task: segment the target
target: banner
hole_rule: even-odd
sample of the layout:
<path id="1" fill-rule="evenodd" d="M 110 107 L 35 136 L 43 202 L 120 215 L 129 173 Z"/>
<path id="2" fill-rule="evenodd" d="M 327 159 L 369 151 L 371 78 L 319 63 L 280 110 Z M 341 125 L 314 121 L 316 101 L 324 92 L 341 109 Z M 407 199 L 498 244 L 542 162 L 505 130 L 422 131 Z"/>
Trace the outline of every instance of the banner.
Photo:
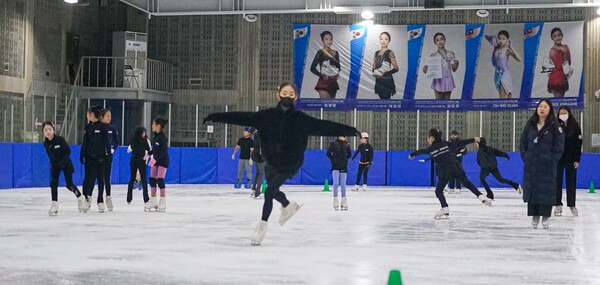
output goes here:
<path id="1" fill-rule="evenodd" d="M 583 108 L 583 22 L 562 22 L 542 23 L 516 24 L 417 25 L 324 25 L 294 24 L 294 79 L 299 91 L 298 109 L 361 110 L 381 110 L 402 111 L 419 110 L 430 111 L 453 110 L 509 110 L 534 108 L 539 98 L 551 98 L 556 105 L 567 105 L 573 108 Z"/>

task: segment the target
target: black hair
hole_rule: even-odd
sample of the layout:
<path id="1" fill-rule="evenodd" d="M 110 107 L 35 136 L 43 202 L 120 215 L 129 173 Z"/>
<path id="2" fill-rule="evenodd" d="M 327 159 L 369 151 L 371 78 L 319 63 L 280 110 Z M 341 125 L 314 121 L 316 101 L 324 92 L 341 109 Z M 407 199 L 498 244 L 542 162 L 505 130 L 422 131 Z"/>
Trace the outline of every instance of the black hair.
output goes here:
<path id="1" fill-rule="evenodd" d="M 160 126 L 160 130 L 162 131 L 164 129 L 168 122 L 168 120 L 160 116 L 156 116 L 153 121 L 155 124 Z"/>
<path id="2" fill-rule="evenodd" d="M 451 135 L 457 135 L 457 137 L 459 133 L 457 132 L 459 131 L 454 130 L 451 132 Z"/>
<path id="3" fill-rule="evenodd" d="M 136 139 L 140 139 L 142 133 L 146 132 L 147 135 L 147 133 L 146 128 L 142 126 L 138 126 L 134 131 L 134 137 L 132 138 Z"/>
<path id="4" fill-rule="evenodd" d="M 573 115 L 570 108 L 565 105 L 561 105 L 563 106 L 560 106 L 557 112 L 557 115 L 560 115 L 560 111 L 564 109 L 568 112 L 568 114 L 569 118 L 567 120 L 566 131 L 568 135 L 572 135 L 570 134 L 577 129 L 581 129 L 579 124 Z M 560 124 L 564 126 L 564 124 L 561 119 L 560 121 L 559 119 Z"/>
<path id="5" fill-rule="evenodd" d="M 324 41 L 324 37 L 327 35 L 330 35 L 333 39 L 333 36 L 331 32 L 329 31 L 323 31 L 320 35 L 322 41 Z"/>
<path id="6" fill-rule="evenodd" d="M 96 105 L 92 105 L 94 106 L 90 106 L 87 110 L 88 113 L 92 113 L 96 118 L 96 119 L 100 119 L 102 114 L 102 110 L 103 109 Z"/>
<path id="7" fill-rule="evenodd" d="M 549 106 L 549 113 L 547 118 L 546 119 L 545 124 L 548 123 L 554 123 L 556 122 L 556 118 L 553 106 L 549 98 L 542 98 L 538 103 L 535 108 L 533 116 L 531 118 L 534 122 L 532 123 L 536 123 L 539 122 L 539 116 L 537 112 L 537 110 L 539 106 L 542 102 L 546 102 Z"/>
<path id="8" fill-rule="evenodd" d="M 283 88 L 287 86 L 291 86 L 294 90 L 295 93 L 297 93 L 297 88 L 295 84 L 291 82 L 283 82 L 283 83 L 279 85 L 278 90 L 279 93 Z"/>
<path id="9" fill-rule="evenodd" d="M 552 29 L 550 35 L 552 39 L 552 35 L 556 32 L 558 31 L 559 32 L 562 34 L 563 34 L 562 30 L 560 28 L 556 27 Z"/>
<path id="10" fill-rule="evenodd" d="M 385 31 L 381 33 L 380 36 L 384 34 L 387 35 L 389 41 L 391 42 L 391 37 L 389 33 Z"/>
<path id="11" fill-rule="evenodd" d="M 111 112 L 111 109 L 109 108 L 105 108 L 101 110 L 101 116 L 103 117 L 109 112 Z"/>
<path id="12" fill-rule="evenodd" d="M 436 140 L 434 141 L 441 141 L 442 137 L 442 132 L 440 130 L 433 128 L 431 128 L 428 132 L 428 136 L 432 137 Z"/>
<path id="13" fill-rule="evenodd" d="M 42 129 L 47 125 L 51 126 L 54 130 L 55 128 L 55 126 L 53 122 L 51 121 L 46 121 L 42 123 Z"/>
<path id="14" fill-rule="evenodd" d="M 435 44 L 435 38 L 440 35 L 444 38 L 445 41 L 446 39 L 446 38 L 444 34 L 439 32 L 437 33 L 433 36 L 433 40 Z"/>
<path id="15" fill-rule="evenodd" d="M 506 30 L 502 30 L 498 32 L 498 38 L 500 35 L 504 35 L 507 39 L 509 38 L 509 34 Z"/>

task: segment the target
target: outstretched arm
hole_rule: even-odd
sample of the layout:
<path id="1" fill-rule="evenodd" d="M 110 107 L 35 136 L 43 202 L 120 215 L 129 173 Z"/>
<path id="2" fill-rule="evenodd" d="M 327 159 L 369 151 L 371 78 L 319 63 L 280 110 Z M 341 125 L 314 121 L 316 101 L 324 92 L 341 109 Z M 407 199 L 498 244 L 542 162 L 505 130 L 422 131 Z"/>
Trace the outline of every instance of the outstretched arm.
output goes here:
<path id="1" fill-rule="evenodd" d="M 418 150 L 413 152 L 409 155 L 410 160 L 411 159 L 417 156 L 430 153 L 430 151 L 431 145 L 429 148 L 421 149 Z"/>
<path id="2" fill-rule="evenodd" d="M 245 126 L 249 126 L 256 127 L 259 121 L 259 116 L 257 112 L 224 112 L 222 113 L 212 113 L 203 119 L 203 123 L 209 122 L 218 122 L 231 124 Z"/>
<path id="3" fill-rule="evenodd" d="M 318 119 L 308 116 L 304 120 L 304 126 L 306 133 L 310 136 L 350 136 L 361 135 L 356 128 L 346 125 L 330 121 Z"/>
<path id="4" fill-rule="evenodd" d="M 509 155 L 507 153 L 494 148 L 492 148 L 494 152 L 495 156 L 509 158 Z"/>
<path id="5" fill-rule="evenodd" d="M 461 140 L 454 142 L 452 142 L 455 146 L 457 148 L 463 147 L 467 145 L 475 142 L 478 141 L 478 138 L 472 138 L 470 139 Z"/>

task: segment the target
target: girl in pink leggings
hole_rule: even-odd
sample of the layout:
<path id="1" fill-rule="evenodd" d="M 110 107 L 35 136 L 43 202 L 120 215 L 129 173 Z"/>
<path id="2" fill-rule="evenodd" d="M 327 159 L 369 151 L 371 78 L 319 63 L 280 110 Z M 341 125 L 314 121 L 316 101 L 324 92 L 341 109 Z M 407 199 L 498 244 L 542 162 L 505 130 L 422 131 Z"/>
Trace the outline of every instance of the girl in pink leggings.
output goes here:
<path id="1" fill-rule="evenodd" d="M 152 156 L 150 162 L 151 170 L 150 175 L 151 197 L 147 204 L 146 202 L 145 211 L 157 211 L 164 212 L 166 208 L 165 191 L 165 181 L 164 179 L 169 165 L 168 144 L 168 140 L 163 131 L 168 121 L 165 119 L 159 116 L 152 121 L 152 130 L 154 134 L 152 141 L 152 149 L 148 154 Z M 160 190 L 160 199 L 158 203 L 156 198 L 157 190 L 157 185 Z"/>

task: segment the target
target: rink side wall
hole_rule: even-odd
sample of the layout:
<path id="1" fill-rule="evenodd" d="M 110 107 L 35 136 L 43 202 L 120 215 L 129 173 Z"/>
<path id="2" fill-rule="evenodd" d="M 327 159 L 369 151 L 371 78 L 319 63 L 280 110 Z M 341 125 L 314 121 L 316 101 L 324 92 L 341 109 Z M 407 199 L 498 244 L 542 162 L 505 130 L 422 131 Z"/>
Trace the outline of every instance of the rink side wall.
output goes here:
<path id="1" fill-rule="evenodd" d="M 237 160 L 231 160 L 232 148 L 208 148 L 170 147 L 169 151 L 171 163 L 166 176 L 166 184 L 234 184 L 237 178 Z M 3 155 L 3 160 L 0 164 L 0 189 L 39 187 L 49 186 L 50 177 L 49 168 L 49 161 L 42 144 L 16 143 L 0 143 L 0 151 Z M 431 164 L 407 159 L 409 151 L 376 151 L 374 161 L 369 173 L 369 185 L 376 186 L 431 186 Z M 323 150 L 306 150 L 304 167 L 286 184 L 311 185 L 322 185 L 327 178 L 331 185 L 330 163 Z M 576 184 L 578 188 L 589 188 L 591 182 L 600 186 L 600 154 L 583 153 Z M 112 184 L 128 184 L 130 170 L 129 166 L 130 154 L 126 152 L 126 147 L 119 147 L 113 156 Z M 511 159 L 498 158 L 499 168 L 504 177 L 518 182 L 522 182 L 522 162 L 518 153 L 510 153 Z M 476 154 L 472 152 L 464 157 L 463 166 L 469 178 L 479 187 L 479 168 L 476 163 Z M 74 182 L 78 185 L 82 184 L 84 167 L 79 162 L 80 145 L 71 145 L 71 158 L 75 167 Z M 358 162 L 358 158 L 349 163 L 348 185 L 355 184 Z M 508 187 L 499 183 L 490 175 L 487 180 L 491 187 Z M 64 185 L 64 179 L 61 174 L 60 185 Z"/>

